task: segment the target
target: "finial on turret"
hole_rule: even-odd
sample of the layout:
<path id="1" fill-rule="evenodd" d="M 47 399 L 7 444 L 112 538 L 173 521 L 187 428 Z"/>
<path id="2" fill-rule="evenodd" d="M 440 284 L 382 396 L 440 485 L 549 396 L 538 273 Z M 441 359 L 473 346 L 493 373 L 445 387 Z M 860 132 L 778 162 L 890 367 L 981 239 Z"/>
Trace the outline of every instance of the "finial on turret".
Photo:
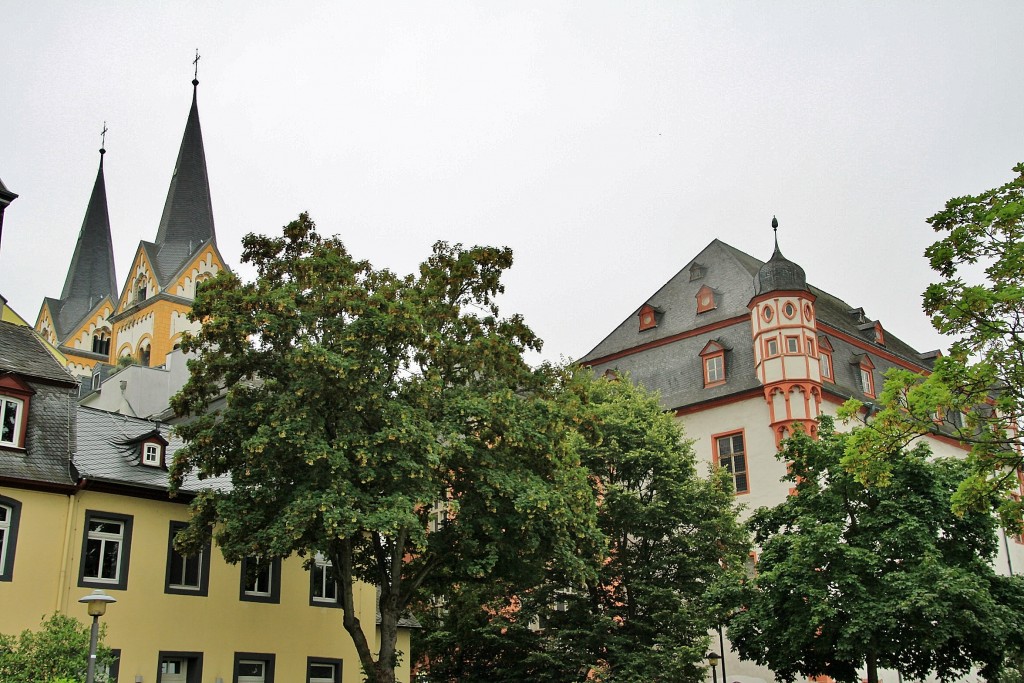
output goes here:
<path id="1" fill-rule="evenodd" d="M 775 249 L 777 252 L 779 248 L 778 245 L 778 236 L 777 238 L 778 223 L 777 218 L 773 215 L 772 224 L 773 231 L 774 233 Z"/>
<path id="2" fill-rule="evenodd" d="M 197 47 L 195 57 L 193 63 L 195 67 L 194 76 L 192 83 L 195 88 L 198 84 L 198 63 L 201 58 Z"/>

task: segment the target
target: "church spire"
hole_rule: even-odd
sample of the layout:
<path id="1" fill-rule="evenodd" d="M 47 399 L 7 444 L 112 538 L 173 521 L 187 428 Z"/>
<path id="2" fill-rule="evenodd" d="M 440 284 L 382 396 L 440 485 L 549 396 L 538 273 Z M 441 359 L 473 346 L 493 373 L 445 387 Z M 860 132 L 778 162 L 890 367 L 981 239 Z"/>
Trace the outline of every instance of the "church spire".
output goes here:
<path id="1" fill-rule="evenodd" d="M 62 303 L 59 316 L 60 334 L 68 332 L 97 304 L 105 297 L 116 298 L 117 292 L 112 241 L 109 220 L 103 165 L 105 148 L 101 147 L 98 171 L 61 296 Z M 102 134 L 104 138 L 107 131 L 105 122 Z"/>
<path id="2" fill-rule="evenodd" d="M 197 93 L 198 79 L 194 78 L 192 103 L 166 199 L 155 242 L 157 247 L 157 268 L 161 278 L 168 277 L 178 270 L 197 247 L 215 238 L 214 222 L 205 154 L 197 106 Z M 195 62 L 197 74 L 199 56 L 197 50 Z"/>

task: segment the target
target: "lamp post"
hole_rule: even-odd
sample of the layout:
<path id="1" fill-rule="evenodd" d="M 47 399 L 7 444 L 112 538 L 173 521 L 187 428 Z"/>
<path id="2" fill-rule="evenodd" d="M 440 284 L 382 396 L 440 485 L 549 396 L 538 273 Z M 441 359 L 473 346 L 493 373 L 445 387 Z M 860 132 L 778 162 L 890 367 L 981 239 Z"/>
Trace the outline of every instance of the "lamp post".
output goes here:
<path id="1" fill-rule="evenodd" d="M 90 594 L 79 599 L 78 601 L 87 605 L 89 615 L 93 617 L 90 640 L 89 656 L 86 683 L 94 683 L 99 628 L 98 623 L 99 617 L 105 613 L 107 604 L 116 602 L 115 598 L 106 594 L 102 589 L 96 589 Z"/>
<path id="2" fill-rule="evenodd" d="M 716 668 L 718 664 L 721 659 L 720 655 L 714 652 L 710 652 L 705 656 L 708 662 L 712 669 L 713 679 L 713 683 L 717 683 L 717 673 Z"/>

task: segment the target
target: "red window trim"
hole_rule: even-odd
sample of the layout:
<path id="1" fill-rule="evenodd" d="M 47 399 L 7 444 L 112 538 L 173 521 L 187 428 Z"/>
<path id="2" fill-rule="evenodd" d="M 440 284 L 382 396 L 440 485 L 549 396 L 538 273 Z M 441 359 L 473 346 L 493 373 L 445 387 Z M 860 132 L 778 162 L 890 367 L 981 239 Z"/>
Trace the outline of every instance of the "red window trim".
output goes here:
<path id="1" fill-rule="evenodd" d="M 741 492 L 736 485 L 736 473 L 732 472 L 735 495 L 748 495 L 751 491 L 751 479 L 748 441 L 745 435 L 745 429 L 741 428 L 742 429 L 732 430 L 711 435 L 711 439 L 712 459 L 715 466 L 721 466 L 719 456 L 718 442 L 720 438 L 732 437 L 738 435 L 742 436 L 743 446 L 744 468 L 743 472 L 746 478 L 746 488 Z"/>

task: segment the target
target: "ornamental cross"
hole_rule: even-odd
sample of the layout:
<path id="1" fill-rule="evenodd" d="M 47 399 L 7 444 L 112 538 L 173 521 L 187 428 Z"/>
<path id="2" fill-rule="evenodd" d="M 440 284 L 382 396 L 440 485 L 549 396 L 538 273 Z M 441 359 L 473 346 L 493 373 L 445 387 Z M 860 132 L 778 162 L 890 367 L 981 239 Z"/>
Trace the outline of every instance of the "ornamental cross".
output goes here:
<path id="1" fill-rule="evenodd" d="M 197 79 L 198 71 L 198 63 L 201 58 L 197 47 L 195 58 L 192 62 L 195 66 L 194 78 Z"/>
<path id="2" fill-rule="evenodd" d="M 105 147 L 105 136 L 108 131 L 106 124 L 104 120 L 103 127 L 103 128 L 101 132 L 101 147 Z"/>

